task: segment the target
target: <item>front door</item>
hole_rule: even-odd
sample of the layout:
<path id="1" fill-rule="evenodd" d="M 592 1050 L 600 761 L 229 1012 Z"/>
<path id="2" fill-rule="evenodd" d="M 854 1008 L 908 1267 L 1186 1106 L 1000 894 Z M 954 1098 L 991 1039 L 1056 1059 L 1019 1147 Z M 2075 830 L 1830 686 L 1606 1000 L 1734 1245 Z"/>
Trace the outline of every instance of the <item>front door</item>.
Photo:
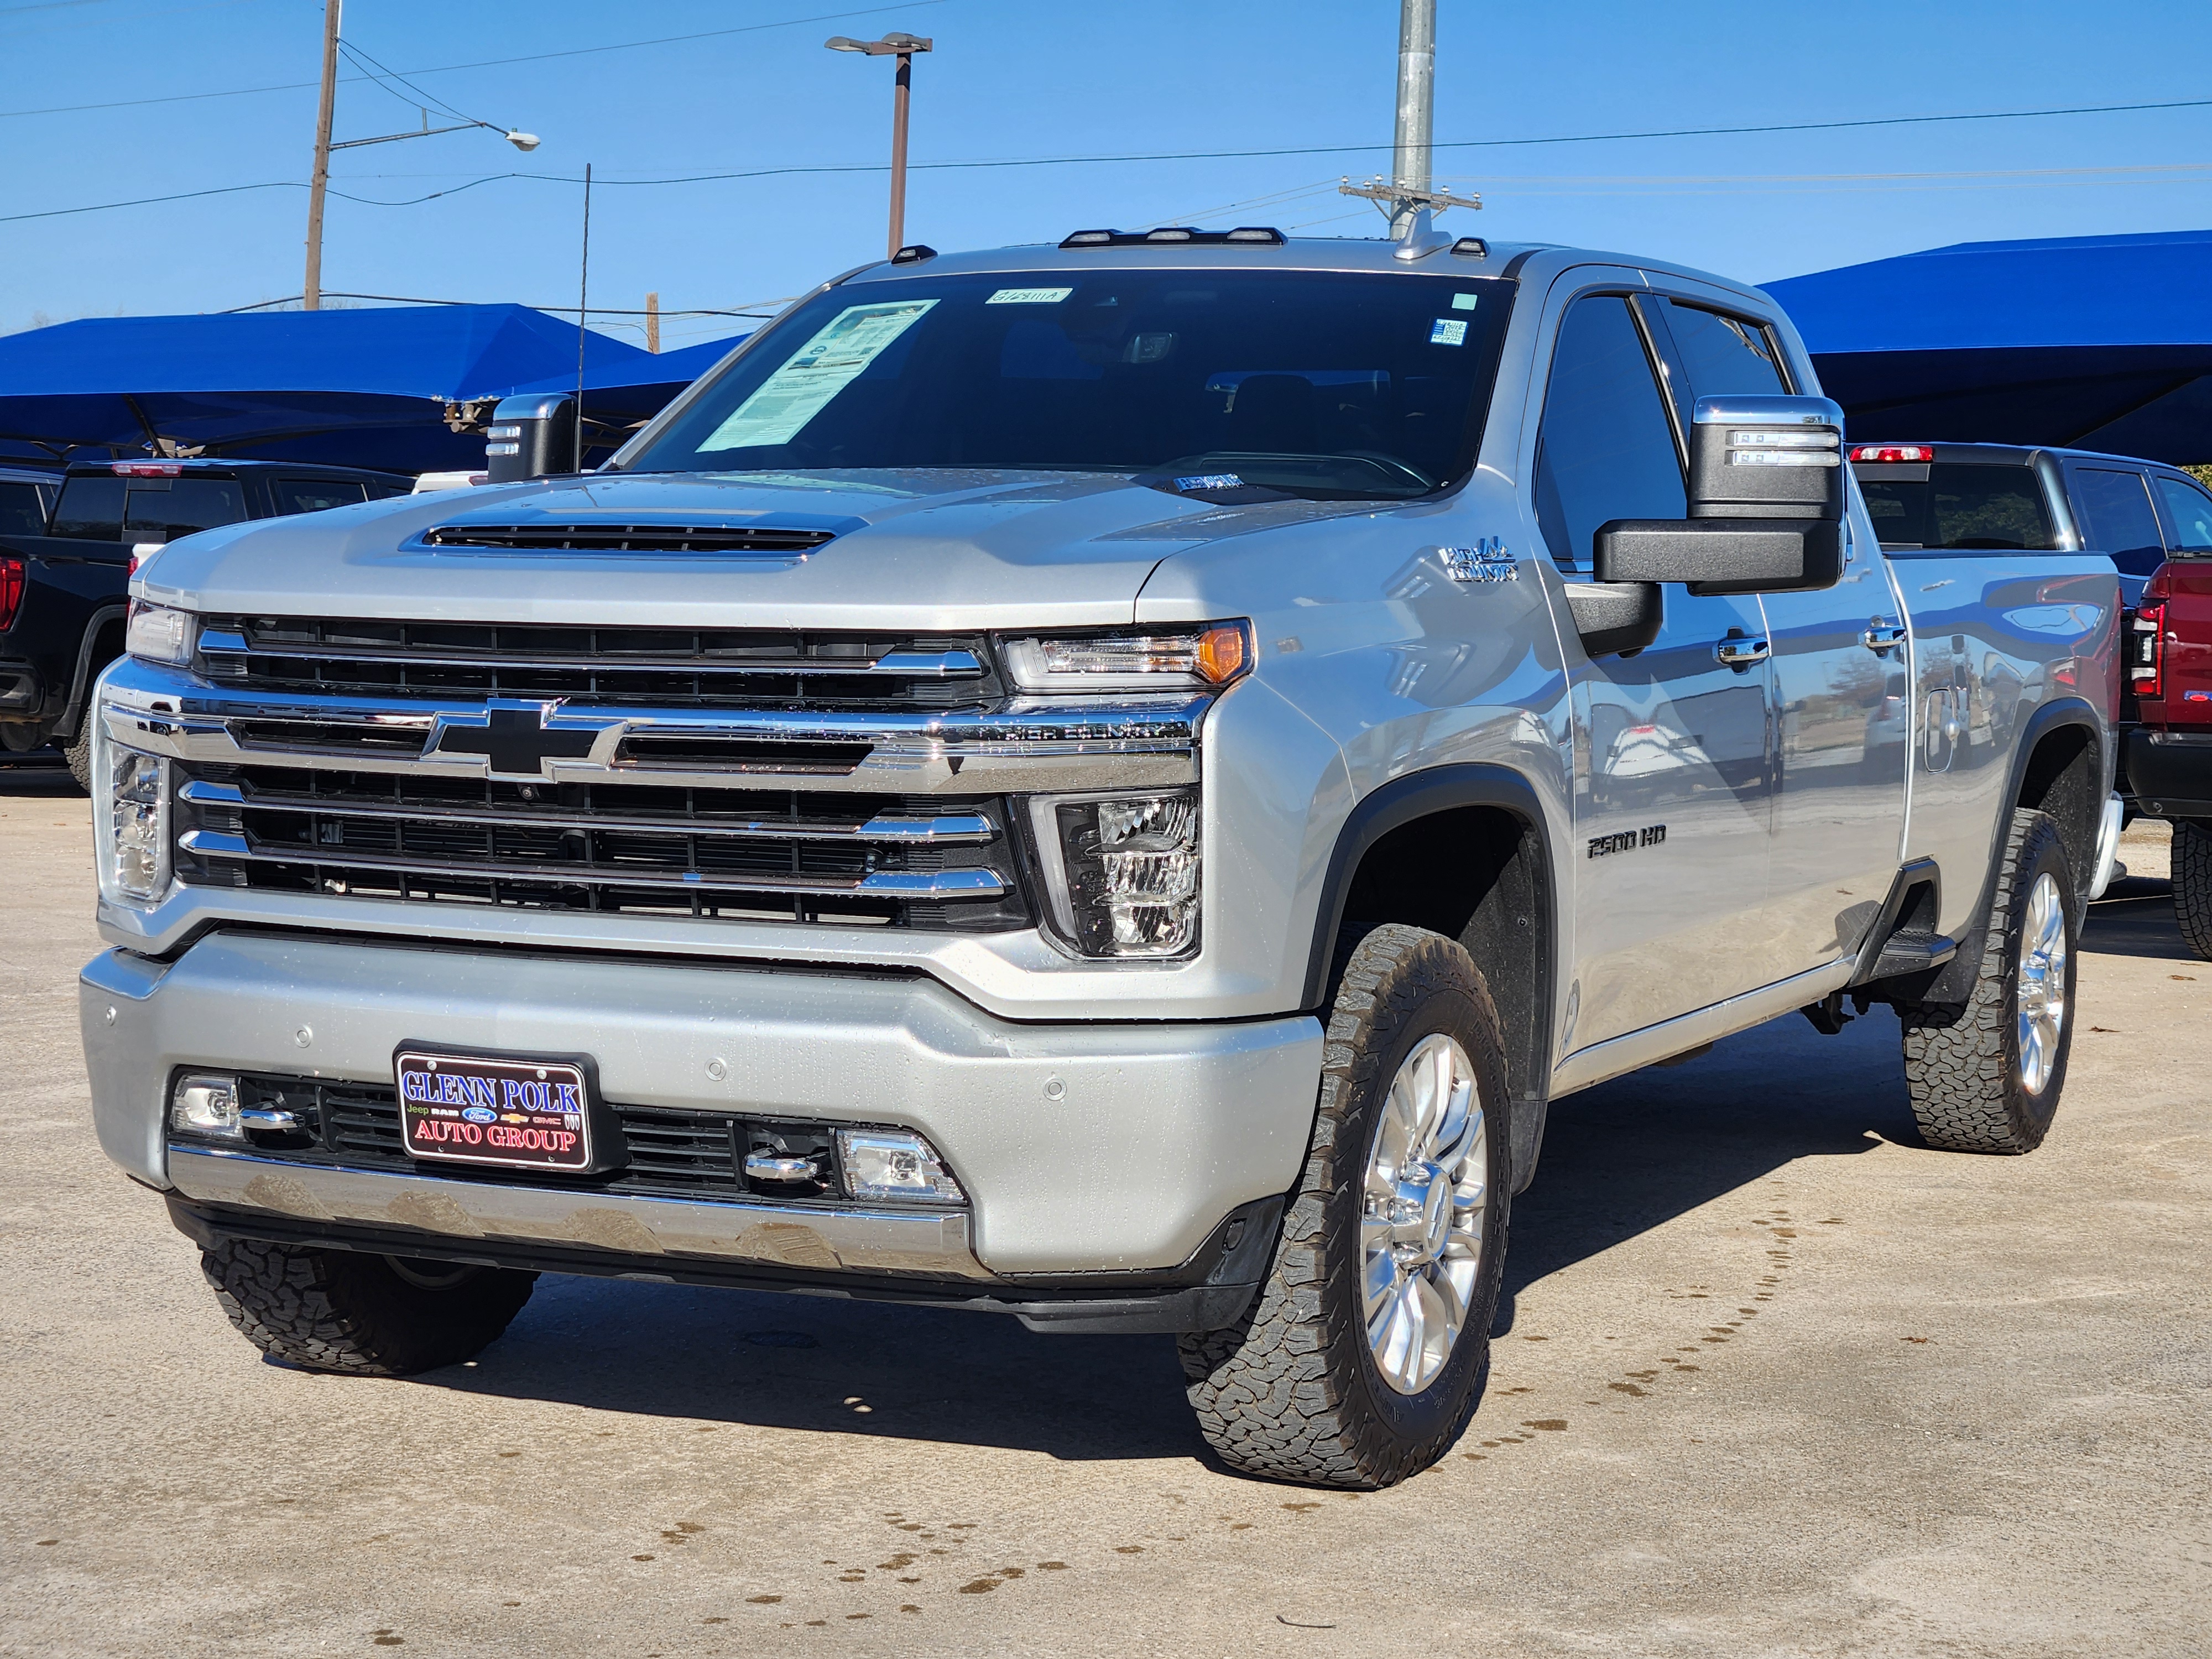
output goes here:
<path id="1" fill-rule="evenodd" d="M 1772 769 L 1765 618 L 1758 598 L 1695 597 L 1672 583 L 1663 588 L 1666 622 L 1656 643 L 1632 658 L 1606 657 L 1575 671 L 1576 970 L 1565 1045 L 1570 1052 L 1716 1003 L 1778 977 L 1744 937 L 1766 900 Z M 1595 529 L 1614 518 L 1681 519 L 1686 512 L 1682 454 L 1663 399 L 1647 326 L 1623 295 L 1598 293 L 1575 298 L 1561 321 L 1547 378 L 1534 486 L 1536 515 L 1550 554 L 1568 580 L 1588 580 Z"/>
<path id="2" fill-rule="evenodd" d="M 1769 981 L 1817 968 L 1856 948 L 1877 915 L 1899 867 L 1904 832 L 1911 702 L 1904 619 L 1886 562 L 1848 482 L 1853 508 L 1843 577 L 1832 589 L 1765 593 L 1761 601 L 1770 641 L 1777 757 L 1768 896 L 1759 926 L 1744 938 L 1764 958 Z M 1638 301 L 1662 348 L 1669 382 L 1684 419 L 1698 397 L 1803 392 L 1788 380 L 1781 344 L 1767 321 L 1692 287 L 1654 276 L 1658 292 Z"/>

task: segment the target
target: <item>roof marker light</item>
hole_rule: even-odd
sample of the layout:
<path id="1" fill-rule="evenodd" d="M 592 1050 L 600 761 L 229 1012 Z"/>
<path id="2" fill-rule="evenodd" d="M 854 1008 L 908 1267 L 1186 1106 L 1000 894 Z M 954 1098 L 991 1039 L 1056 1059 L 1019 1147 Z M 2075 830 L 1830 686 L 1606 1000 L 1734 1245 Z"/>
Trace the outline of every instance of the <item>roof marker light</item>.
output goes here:
<path id="1" fill-rule="evenodd" d="M 1921 463 L 1931 462 L 1935 459 L 1932 447 L 1923 445 L 1869 445 L 1853 447 L 1850 457 L 1854 462 L 1879 464 Z"/>
<path id="2" fill-rule="evenodd" d="M 1193 240 L 1196 233 L 1192 227 L 1158 228 L 1146 233 L 1145 240 L 1153 242 L 1186 242 Z"/>

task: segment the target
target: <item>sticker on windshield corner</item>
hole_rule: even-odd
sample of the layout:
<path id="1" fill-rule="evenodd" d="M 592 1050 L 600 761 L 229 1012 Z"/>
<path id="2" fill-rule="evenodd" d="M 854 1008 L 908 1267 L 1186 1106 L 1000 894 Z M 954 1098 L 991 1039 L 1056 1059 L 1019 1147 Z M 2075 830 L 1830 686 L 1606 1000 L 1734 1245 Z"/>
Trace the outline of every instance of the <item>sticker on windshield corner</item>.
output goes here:
<path id="1" fill-rule="evenodd" d="M 1464 345 L 1469 324 L 1463 319 L 1437 319 L 1434 323 L 1429 338 L 1429 343 L 1455 346 Z"/>
<path id="2" fill-rule="evenodd" d="M 1452 308 L 1456 311 L 1473 311 L 1478 308 L 1480 295 L 1474 293 L 1461 293 L 1452 296 Z"/>
<path id="3" fill-rule="evenodd" d="M 1051 287 L 1048 288 L 1006 289 L 994 291 L 987 301 L 986 304 L 1056 304 L 1066 300 L 1073 292 L 1072 287 Z"/>

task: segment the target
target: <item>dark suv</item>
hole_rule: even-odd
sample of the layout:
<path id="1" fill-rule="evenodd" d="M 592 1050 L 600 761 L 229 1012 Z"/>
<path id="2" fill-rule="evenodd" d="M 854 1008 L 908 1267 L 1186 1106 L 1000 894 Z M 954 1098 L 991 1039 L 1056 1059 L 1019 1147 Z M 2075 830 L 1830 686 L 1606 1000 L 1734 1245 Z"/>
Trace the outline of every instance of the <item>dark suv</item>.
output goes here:
<path id="1" fill-rule="evenodd" d="M 88 786 L 88 736 L 83 716 L 89 689 L 101 670 L 123 652 L 129 578 L 138 562 L 173 539 L 222 525 L 342 507 L 408 493 L 414 481 L 404 475 L 346 468 L 248 460 L 181 459 L 76 464 L 60 475 L 11 472 L 0 479 L 0 746 L 19 752 L 58 741 L 79 784 Z"/>

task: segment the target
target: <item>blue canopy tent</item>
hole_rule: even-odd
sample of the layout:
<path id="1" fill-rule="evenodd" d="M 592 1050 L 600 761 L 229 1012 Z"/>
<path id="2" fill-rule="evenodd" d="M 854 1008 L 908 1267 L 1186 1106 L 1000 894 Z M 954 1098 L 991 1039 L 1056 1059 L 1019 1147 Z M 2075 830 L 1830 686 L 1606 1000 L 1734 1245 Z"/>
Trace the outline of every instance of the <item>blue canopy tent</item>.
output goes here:
<path id="1" fill-rule="evenodd" d="M 1799 326 L 1826 392 L 1845 408 L 1852 438 L 1991 441 L 2081 447 L 2188 465 L 2212 459 L 2212 230 L 2146 234 L 1962 244 L 1766 284 Z"/>
<path id="2" fill-rule="evenodd" d="M 87 319 L 0 337 L 0 454 L 52 460 L 87 449 L 123 454 L 185 452 L 349 465 L 405 471 L 482 465 L 481 421 L 490 402 L 521 384 L 575 373 L 579 336 L 574 325 L 524 306 L 499 304 Z M 619 377 L 635 364 L 665 362 L 623 341 L 586 332 L 586 374 Z"/>
<path id="3" fill-rule="evenodd" d="M 585 378 L 585 409 L 587 419 L 586 446 L 595 461 L 602 451 L 609 453 L 630 432 L 656 414 L 683 389 L 714 366 L 750 336 L 742 334 L 659 354 L 644 353 L 599 365 L 587 364 Z M 577 382 L 573 359 L 563 372 L 511 388 L 515 394 L 574 394 Z"/>

